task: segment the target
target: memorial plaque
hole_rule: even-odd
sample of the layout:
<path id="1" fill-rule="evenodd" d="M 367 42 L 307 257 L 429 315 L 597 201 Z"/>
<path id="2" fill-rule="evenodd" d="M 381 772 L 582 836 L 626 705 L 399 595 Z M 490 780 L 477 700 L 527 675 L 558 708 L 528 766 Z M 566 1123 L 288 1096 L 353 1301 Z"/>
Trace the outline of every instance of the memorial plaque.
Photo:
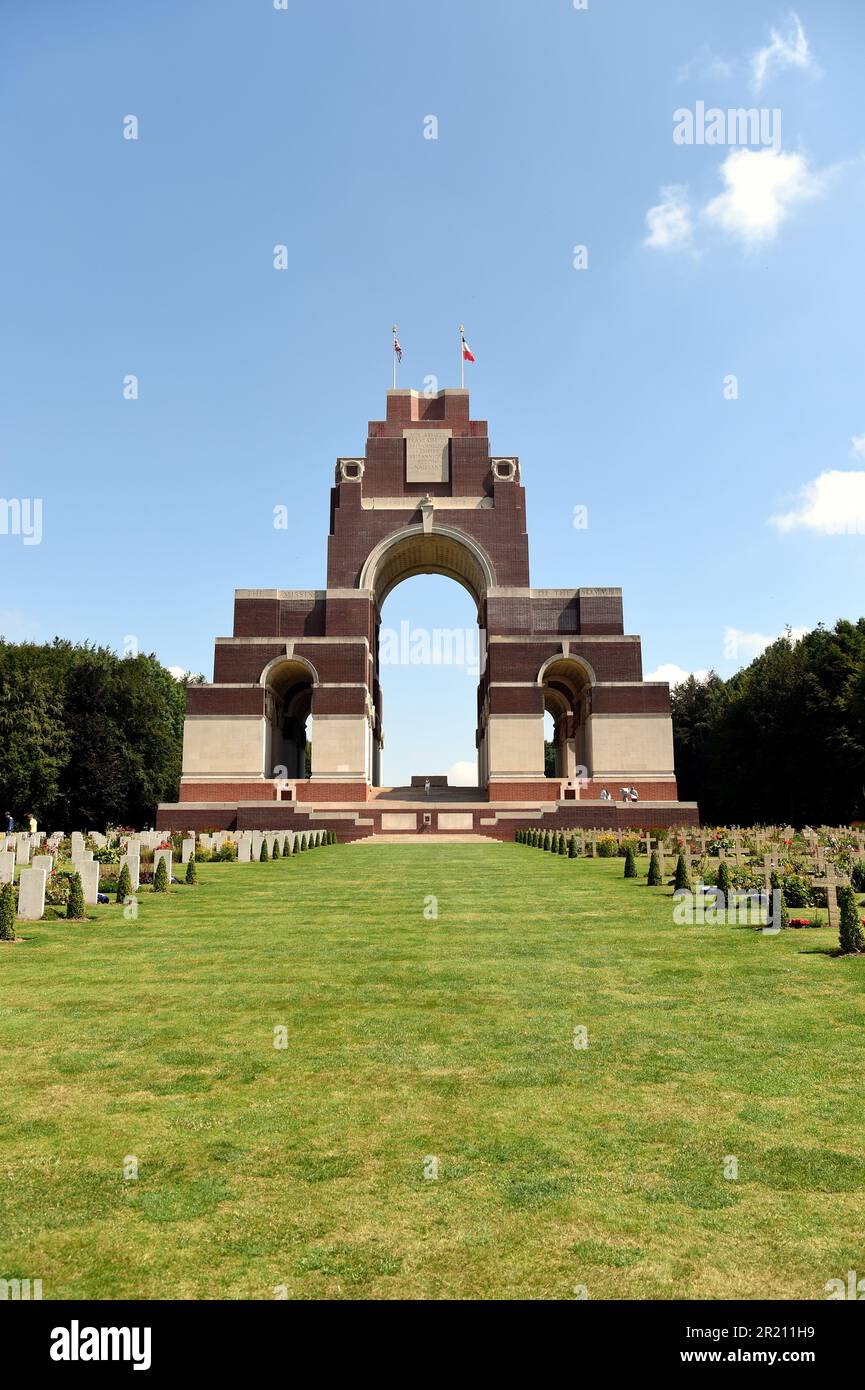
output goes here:
<path id="1" fill-rule="evenodd" d="M 451 429 L 430 429 L 428 430 L 407 430 L 403 432 L 406 442 L 406 482 L 411 483 L 449 483 L 449 444 L 451 436 Z"/>

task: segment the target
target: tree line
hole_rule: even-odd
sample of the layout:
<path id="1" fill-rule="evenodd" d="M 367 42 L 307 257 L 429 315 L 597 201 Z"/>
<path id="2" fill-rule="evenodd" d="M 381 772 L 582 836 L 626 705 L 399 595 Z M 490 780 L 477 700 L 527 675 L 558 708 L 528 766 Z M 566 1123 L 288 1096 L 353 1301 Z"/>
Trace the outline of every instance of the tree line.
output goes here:
<path id="1" fill-rule="evenodd" d="M 831 631 L 820 625 L 795 642 L 789 634 L 776 641 L 747 666 L 725 681 L 712 671 L 704 681 L 691 676 L 672 692 L 675 761 L 680 799 L 698 801 L 702 822 L 721 824 L 844 824 L 865 818 L 865 617 L 854 623 L 842 620 Z"/>
<path id="2" fill-rule="evenodd" d="M 46 644 L 0 642 L 0 811 L 10 811 L 19 827 L 30 812 L 43 828 L 101 828 L 107 824 L 136 826 L 152 823 L 158 801 L 177 799 L 180 775 L 186 681 L 177 681 L 152 654 L 120 657 L 110 649 L 56 639 Z"/>

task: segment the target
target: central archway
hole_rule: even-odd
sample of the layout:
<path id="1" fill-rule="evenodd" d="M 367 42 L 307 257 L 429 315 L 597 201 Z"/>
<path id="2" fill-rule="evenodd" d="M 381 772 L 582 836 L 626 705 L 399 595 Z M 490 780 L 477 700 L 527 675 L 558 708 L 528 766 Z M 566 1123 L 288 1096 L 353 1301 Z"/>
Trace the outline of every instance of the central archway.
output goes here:
<path id="1" fill-rule="evenodd" d="M 481 670 L 483 639 L 473 601 L 467 590 L 448 577 L 437 574 L 416 574 L 394 586 L 383 604 L 376 646 L 376 672 L 379 688 L 377 734 L 381 735 L 379 782 L 389 788 L 408 788 L 412 779 L 447 777 L 447 786 L 478 789 L 477 690 Z"/>
<path id="2" fill-rule="evenodd" d="M 495 571 L 490 557 L 477 541 L 452 527 L 420 524 L 405 527 L 387 537 L 372 549 L 362 569 L 358 587 L 372 592 L 379 610 L 390 591 L 403 580 L 417 574 L 439 574 L 457 581 L 470 592 L 480 613 L 489 590 L 496 585 Z"/>
<path id="3" fill-rule="evenodd" d="M 432 631 L 417 630 L 418 636 L 428 644 L 426 657 L 421 653 L 419 664 L 425 659 L 433 664 L 452 663 L 456 654 L 457 660 L 475 659 L 475 674 L 480 682 L 486 658 L 485 612 L 487 595 L 497 582 L 491 558 L 477 541 L 452 527 L 432 525 L 431 507 L 427 512 L 422 502 L 423 523 L 404 527 L 384 539 L 371 550 L 360 575 L 359 588 L 371 591 L 374 612 L 373 677 L 375 719 L 372 735 L 371 760 L 374 786 L 381 785 L 382 751 L 384 744 L 382 685 L 383 666 L 388 665 L 388 652 L 382 646 L 382 608 L 389 595 L 404 581 L 420 575 L 437 575 L 460 584 L 471 596 L 475 606 L 476 634 L 465 628 L 435 626 Z M 421 765 L 412 770 L 415 775 L 434 773 L 435 769 L 424 766 L 424 749 L 419 747 L 418 758 Z M 476 763 L 474 786 L 483 780 Z M 476 760 L 479 743 L 476 723 L 474 744 Z M 454 756 L 442 771 L 454 763 L 468 761 Z M 454 653 L 454 646 L 461 644 L 462 651 Z M 481 701 L 478 696 L 476 703 L 479 717 Z M 414 661 L 413 649 L 408 660 Z"/>

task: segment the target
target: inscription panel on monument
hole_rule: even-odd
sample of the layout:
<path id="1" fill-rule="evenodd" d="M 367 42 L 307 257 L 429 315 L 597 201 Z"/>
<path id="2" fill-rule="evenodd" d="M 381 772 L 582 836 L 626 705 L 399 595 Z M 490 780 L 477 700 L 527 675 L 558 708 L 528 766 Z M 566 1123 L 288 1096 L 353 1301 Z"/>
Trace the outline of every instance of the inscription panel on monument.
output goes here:
<path id="1" fill-rule="evenodd" d="M 403 431 L 406 442 L 406 482 L 411 483 L 449 483 L 449 443 L 452 431 L 448 429 L 420 429 Z"/>

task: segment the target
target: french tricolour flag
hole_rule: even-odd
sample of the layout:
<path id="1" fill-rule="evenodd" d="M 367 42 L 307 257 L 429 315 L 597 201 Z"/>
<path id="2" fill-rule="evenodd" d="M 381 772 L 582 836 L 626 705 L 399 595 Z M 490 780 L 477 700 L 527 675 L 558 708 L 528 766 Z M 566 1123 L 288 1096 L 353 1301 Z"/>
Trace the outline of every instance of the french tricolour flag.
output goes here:
<path id="1" fill-rule="evenodd" d="M 475 363 L 475 358 L 463 335 L 462 340 L 462 352 L 463 360 L 471 363 Z"/>

